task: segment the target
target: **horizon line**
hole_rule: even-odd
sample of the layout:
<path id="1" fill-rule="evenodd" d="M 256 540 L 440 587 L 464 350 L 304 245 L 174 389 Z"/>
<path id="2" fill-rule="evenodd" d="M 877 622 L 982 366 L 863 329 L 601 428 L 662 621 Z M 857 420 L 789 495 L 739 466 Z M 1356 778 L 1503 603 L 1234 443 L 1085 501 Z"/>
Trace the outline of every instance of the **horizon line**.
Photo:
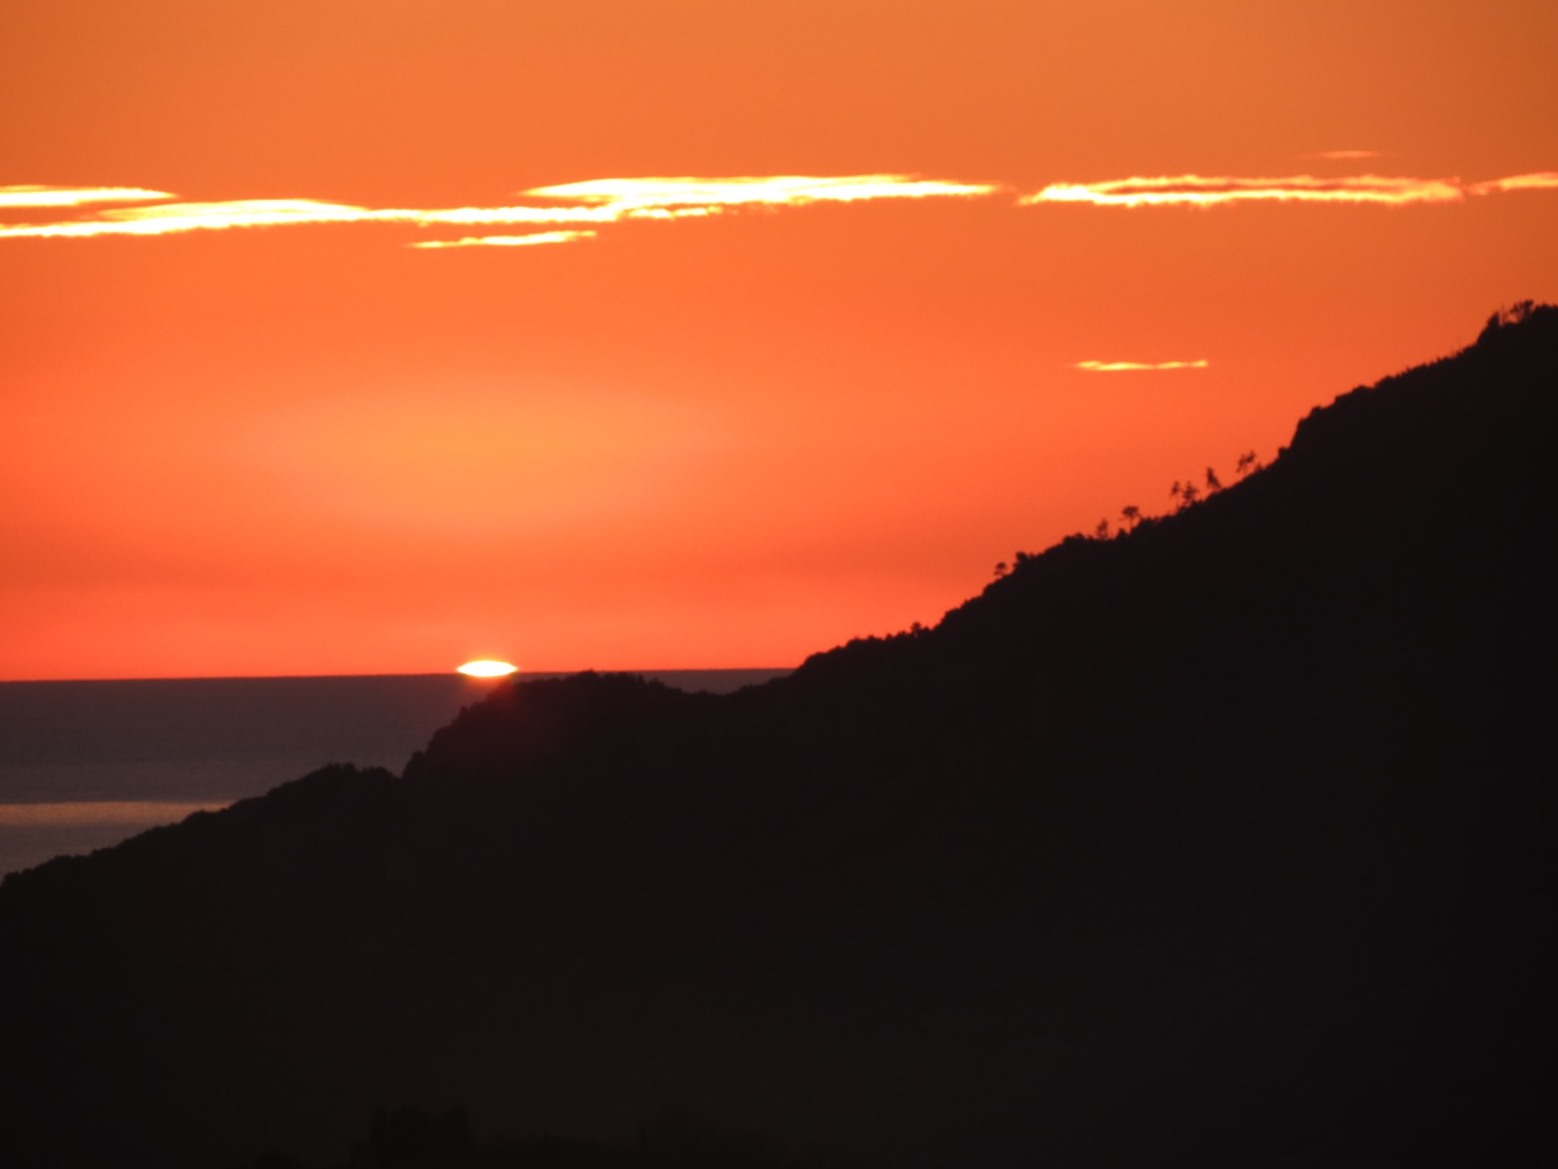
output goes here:
<path id="1" fill-rule="evenodd" d="M 382 678 L 425 678 L 446 677 L 479 686 L 501 682 L 505 678 L 478 678 L 462 675 L 453 667 L 443 671 L 414 671 L 404 672 L 241 674 L 223 675 L 203 674 L 96 676 L 92 677 L 0 678 L 0 686 L 63 683 L 140 682 L 274 681 L 335 680 Z M 519 669 L 505 677 L 509 679 L 529 679 L 563 677 L 589 673 L 602 674 L 657 675 L 693 673 L 792 672 L 800 667 L 796 664 L 784 666 L 629 668 L 584 667 L 575 669 Z"/>

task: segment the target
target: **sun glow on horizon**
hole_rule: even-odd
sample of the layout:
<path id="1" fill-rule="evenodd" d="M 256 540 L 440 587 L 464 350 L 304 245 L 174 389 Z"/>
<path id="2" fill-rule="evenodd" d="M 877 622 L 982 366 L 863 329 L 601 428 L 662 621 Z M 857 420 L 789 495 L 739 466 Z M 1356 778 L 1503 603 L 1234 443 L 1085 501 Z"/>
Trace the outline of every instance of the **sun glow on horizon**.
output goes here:
<path id="1" fill-rule="evenodd" d="M 517 672 L 518 667 L 504 661 L 492 659 L 477 659 L 465 663 L 457 668 L 457 672 L 468 677 L 486 679 L 504 677 Z"/>

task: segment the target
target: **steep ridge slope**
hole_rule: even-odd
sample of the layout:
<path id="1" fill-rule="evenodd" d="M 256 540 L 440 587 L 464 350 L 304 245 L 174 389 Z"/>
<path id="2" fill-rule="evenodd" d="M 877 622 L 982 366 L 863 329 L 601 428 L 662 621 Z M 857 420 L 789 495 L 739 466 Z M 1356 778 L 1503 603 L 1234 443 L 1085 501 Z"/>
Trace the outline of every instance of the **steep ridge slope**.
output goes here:
<path id="1" fill-rule="evenodd" d="M 506 687 L 438 733 L 401 777 L 340 767 L 88 858 L 53 862 L 0 885 L 1 1160 L 14 1165 L 213 1165 L 251 1160 L 268 1145 L 336 1159 L 376 1105 L 464 1103 L 488 1127 L 612 1136 L 662 1106 L 686 1107 L 803 1142 L 876 1151 L 905 1163 L 1098 1165 L 1524 1164 L 1552 1154 L 1543 1082 L 1525 1069 L 1552 1046 L 1553 928 L 1544 895 L 1553 856 L 1550 444 L 1558 379 L 1558 309 L 1535 308 L 1492 323 L 1465 352 L 1348 394 L 1306 418 L 1274 464 L 1198 504 L 1112 540 L 1072 539 L 1022 563 L 928 631 L 856 642 L 813 658 L 791 677 L 726 697 L 682 694 L 626 676 L 587 676 Z"/>

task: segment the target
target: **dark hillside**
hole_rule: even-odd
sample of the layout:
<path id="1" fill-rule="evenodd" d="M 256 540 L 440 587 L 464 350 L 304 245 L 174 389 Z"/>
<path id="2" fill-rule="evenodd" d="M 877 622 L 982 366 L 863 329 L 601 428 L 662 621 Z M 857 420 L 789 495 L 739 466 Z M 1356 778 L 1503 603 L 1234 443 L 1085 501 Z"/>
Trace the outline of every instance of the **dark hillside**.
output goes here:
<path id="1" fill-rule="evenodd" d="M 1552 633 L 1550 602 L 1558 310 L 1538 306 L 1495 320 L 1466 352 L 1352 392 L 1306 418 L 1274 464 L 1192 506 L 1111 540 L 1072 539 L 1020 564 L 930 630 L 856 642 L 813 658 L 790 677 L 725 697 L 685 694 L 629 677 L 589 675 L 506 687 L 438 733 L 401 777 L 338 767 L 85 859 L 55 861 L 0 885 L 0 1162 L 20 1167 L 249 1165 L 268 1146 L 339 1164 L 378 1107 L 467 1108 L 480 1130 L 617 1140 L 663 1109 L 687 1109 L 799 1145 L 863 1151 L 902 1165 L 1104 1167 L 1550 1165 L 1555 1155 L 1547 1074 L 1554 1042 Z"/>

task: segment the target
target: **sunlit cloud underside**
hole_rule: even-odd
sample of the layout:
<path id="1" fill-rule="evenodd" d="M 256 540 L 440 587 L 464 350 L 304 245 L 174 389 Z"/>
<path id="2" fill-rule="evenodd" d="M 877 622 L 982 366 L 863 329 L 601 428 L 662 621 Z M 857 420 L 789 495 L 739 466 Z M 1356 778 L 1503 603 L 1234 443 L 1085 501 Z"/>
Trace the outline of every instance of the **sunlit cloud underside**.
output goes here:
<path id="1" fill-rule="evenodd" d="M 590 230 L 562 230 L 560 231 L 538 232 L 521 235 L 500 235 L 465 237 L 453 240 L 432 240 L 416 242 L 408 246 L 419 249 L 438 249 L 484 247 L 517 247 L 566 243 L 595 237 L 597 232 Z"/>
<path id="2" fill-rule="evenodd" d="M 135 188 L 102 187 L 98 188 L 74 188 L 33 185 L 0 186 L 0 210 L 16 208 L 51 208 L 84 206 L 101 203 L 142 202 L 175 198 L 171 193 Z"/>
<path id="3" fill-rule="evenodd" d="M 1369 175 L 1342 177 L 1293 176 L 1278 178 L 1213 177 L 1196 175 L 1130 178 L 1089 183 L 1055 183 L 1019 200 L 1024 205 L 1071 203 L 1125 207 L 1184 206 L 1208 208 L 1229 204 L 1263 202 L 1396 206 L 1458 203 L 1473 195 L 1558 188 L 1558 172 L 1541 172 L 1468 185 L 1455 178 L 1431 179 Z"/>
<path id="4" fill-rule="evenodd" d="M 1477 195 L 1537 190 L 1558 190 L 1558 172 L 1538 172 L 1488 181 L 1472 185 L 1467 189 L 1473 194 Z"/>
<path id="5" fill-rule="evenodd" d="M 690 177 L 592 180 L 531 189 L 527 195 L 577 201 L 627 209 L 654 208 L 715 208 L 752 205 L 791 206 L 819 202 L 851 202 L 886 199 L 915 199 L 990 195 L 1001 188 L 993 185 L 914 179 L 905 176 L 881 174 L 837 177 L 777 176 L 715 179 Z"/>
<path id="6" fill-rule="evenodd" d="M 626 217 L 607 207 L 544 207 L 527 205 L 438 209 L 378 209 L 301 199 L 275 199 L 267 200 L 238 200 L 215 203 L 172 203 L 153 206 L 105 210 L 89 219 L 55 223 L 0 226 L 0 238 L 80 238 L 104 236 L 143 236 L 176 234 L 190 231 L 327 224 L 398 224 L 418 227 L 551 225 L 576 223 L 601 224 Z"/>
<path id="7" fill-rule="evenodd" d="M 304 199 L 254 199 L 217 202 L 160 202 L 153 205 L 102 209 L 88 217 L 64 221 L 0 225 L 0 238 L 77 238 L 168 235 L 192 231 L 327 224 L 400 224 L 419 228 L 464 227 L 557 226 L 560 230 L 517 235 L 469 236 L 450 241 L 417 241 L 412 247 L 524 246 L 531 244 L 572 242 L 594 236 L 590 228 L 631 220 L 661 221 L 712 216 L 747 207 L 777 208 L 890 199 L 966 198 L 990 195 L 1001 188 L 992 185 L 918 179 L 898 174 L 824 177 L 801 176 L 605 179 L 532 189 L 520 194 L 524 201 L 505 206 L 428 209 L 374 208 Z M 0 188 L 13 194 L 12 208 L 51 208 L 175 198 L 165 193 L 111 188 L 88 190 L 35 187 Z"/>
<path id="8" fill-rule="evenodd" d="M 1122 372 L 1146 372 L 1201 369 L 1209 368 L 1210 362 L 1206 359 L 1174 360 L 1151 363 L 1128 361 L 1112 361 L 1086 360 L 1075 363 L 1075 368 L 1089 372 L 1117 373 Z"/>
<path id="9" fill-rule="evenodd" d="M 133 187 L 74 188 L 33 185 L 0 187 L 0 213 L 19 214 L 30 222 L 0 224 L 0 239 L 48 239 L 172 235 L 186 232 L 314 225 L 387 224 L 419 229 L 462 228 L 470 232 L 453 239 L 417 240 L 407 246 L 423 249 L 518 247 L 576 242 L 593 238 L 600 228 L 624 222 L 707 218 L 753 208 L 774 209 L 887 200 L 964 199 L 989 197 L 1007 189 L 999 185 L 874 174 L 842 176 L 657 177 L 602 179 L 531 188 L 507 205 L 442 208 L 376 208 L 307 199 L 245 199 L 209 202 L 180 202 L 170 193 Z M 1054 183 L 1018 201 L 1023 206 L 1063 203 L 1132 207 L 1189 206 L 1206 208 L 1239 203 L 1357 204 L 1383 206 L 1460 203 L 1470 196 L 1558 189 L 1558 172 L 1536 172 L 1479 182 L 1382 176 L 1253 178 L 1200 176 L 1142 177 L 1087 183 Z M 516 227 L 543 229 L 521 234 L 479 231 Z M 59 212 L 96 207 L 91 212 L 60 220 Z M 1330 157 L 1360 157 L 1371 152 L 1335 151 Z"/>

